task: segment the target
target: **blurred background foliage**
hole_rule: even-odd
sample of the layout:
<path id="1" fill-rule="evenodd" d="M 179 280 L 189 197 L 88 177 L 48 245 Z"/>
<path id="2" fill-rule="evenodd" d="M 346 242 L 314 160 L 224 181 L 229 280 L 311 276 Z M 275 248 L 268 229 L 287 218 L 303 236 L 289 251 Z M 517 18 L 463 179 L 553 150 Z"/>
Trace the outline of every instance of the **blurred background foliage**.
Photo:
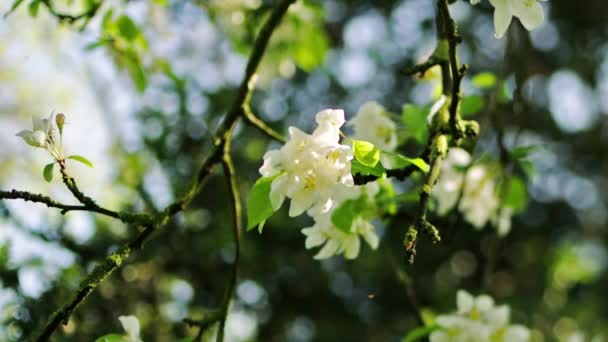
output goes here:
<path id="1" fill-rule="evenodd" d="M 411 297 L 425 319 L 454 309 L 456 289 L 491 294 L 498 302 L 511 304 L 512 321 L 532 328 L 534 341 L 597 341 L 608 337 L 607 273 L 608 105 L 608 3 L 602 0 L 573 1 L 555 0 L 543 3 L 548 20 L 530 34 L 517 23 L 501 41 L 493 37 L 491 5 L 474 6 L 459 0 L 450 7 L 464 40 L 460 48 L 461 60 L 472 68 L 464 84 L 464 112 L 481 123 L 481 136 L 473 151 L 499 159 L 503 147 L 536 145 L 523 167 L 529 195 L 527 208 L 514 219 L 510 235 L 500 239 L 493 228 L 476 231 L 457 214 L 433 218 L 445 238 L 437 246 L 422 238 L 414 266 L 407 266 L 401 242 L 416 204 L 404 201 L 395 217 L 379 225 L 382 238 L 378 251 L 364 250 L 354 262 L 336 258 L 317 263 L 306 249 L 299 229 L 311 224 L 304 216 L 291 220 L 283 209 L 268 221 L 261 236 L 253 231 L 244 235 L 240 278 L 227 328 L 230 341 L 398 341 L 418 324 Z M 46 193 L 65 202 L 74 201 L 58 181 L 46 185 L 41 178 L 42 166 L 48 162 L 42 152 L 29 149 L 14 135 L 34 116 L 46 115 L 53 110 L 67 113 L 66 146 L 72 152 L 88 156 L 97 166 L 91 170 L 76 165 L 73 170 L 81 189 L 109 208 L 155 211 L 186 191 L 211 143 L 211 135 L 233 99 L 254 36 L 275 1 L 257 0 L 56 1 L 26 0 L 0 23 L 0 188 Z M 373 1 L 309 0 L 295 3 L 276 32 L 263 62 L 253 100 L 253 111 L 281 133 L 292 124 L 310 132 L 315 112 L 325 108 L 344 108 L 350 118 L 365 101 L 376 100 L 395 113 L 410 113 L 401 124 L 405 153 L 416 155 L 424 138 L 419 118 L 436 96 L 437 81 L 430 74 L 423 80 L 402 75 L 403 68 L 424 60 L 434 48 L 434 0 Z M 91 341 L 104 334 L 121 331 L 117 316 L 133 314 L 140 318 L 145 341 L 170 341 L 197 333 L 181 321 L 221 302 L 234 253 L 228 193 L 222 176 L 218 173 L 186 212 L 180 214 L 95 291 L 56 335 L 57 341 Z M 135 229 L 96 215 L 73 212 L 63 216 L 40 205 L 7 200 L 0 205 L 0 341 L 22 341 L 67 299 L 96 260 L 117 248 Z M 232 148 L 243 197 L 254 183 L 265 150 L 276 145 L 254 130 L 239 125 Z M 10 1 L 2 1 L 0 8 L 3 14 L 12 7 Z M 398 188 L 412 187 L 409 180 Z"/>

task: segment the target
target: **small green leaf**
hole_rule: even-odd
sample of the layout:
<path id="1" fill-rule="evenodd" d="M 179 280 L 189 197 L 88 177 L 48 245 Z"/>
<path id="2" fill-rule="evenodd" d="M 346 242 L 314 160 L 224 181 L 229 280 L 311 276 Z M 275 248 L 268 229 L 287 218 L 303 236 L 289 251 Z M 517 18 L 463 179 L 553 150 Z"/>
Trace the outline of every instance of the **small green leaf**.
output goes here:
<path id="1" fill-rule="evenodd" d="M 354 156 L 360 163 L 364 165 L 372 168 L 378 164 L 380 160 L 380 150 L 376 146 L 369 142 L 361 140 L 353 140 L 353 150 Z"/>
<path id="2" fill-rule="evenodd" d="M 247 231 L 259 225 L 262 225 L 262 228 L 259 228 L 260 234 L 266 219 L 267 219 L 274 213 L 270 200 L 271 184 L 277 176 L 273 176 L 271 177 L 262 177 L 258 179 L 252 188 L 248 196 L 246 205 L 247 215 Z"/>
<path id="3" fill-rule="evenodd" d="M 168 0 L 153 0 L 153 4 L 154 3 L 157 5 L 163 6 L 167 6 L 169 2 Z"/>
<path id="4" fill-rule="evenodd" d="M 54 163 L 50 163 L 45 166 L 43 170 L 43 176 L 46 182 L 51 182 L 51 181 L 53 177 Z"/>
<path id="5" fill-rule="evenodd" d="M 419 327 L 412 330 L 403 338 L 401 342 L 413 342 L 418 340 L 430 334 L 434 331 L 440 328 L 439 327 L 439 326 L 435 324 L 432 325 Z"/>
<path id="6" fill-rule="evenodd" d="M 40 3 L 40 1 L 36 0 L 30 3 L 28 7 L 29 12 L 32 17 L 36 17 L 37 16 Z"/>
<path id="7" fill-rule="evenodd" d="M 100 47 L 104 46 L 108 40 L 104 39 L 103 39 L 87 44 L 84 49 L 87 51 L 90 51 Z"/>
<path id="8" fill-rule="evenodd" d="M 358 173 L 364 175 L 373 175 L 380 178 L 384 176 L 385 174 L 385 170 L 381 163 L 377 163 L 374 167 L 370 167 L 365 165 L 361 163 L 357 160 L 352 160 L 351 163 L 351 171 L 353 174 Z"/>
<path id="9" fill-rule="evenodd" d="M 390 162 L 390 166 L 395 169 L 400 169 L 405 167 L 409 165 L 414 165 L 422 171 L 428 173 L 431 167 L 423 159 L 419 158 L 409 158 L 397 153 L 390 152 L 386 151 L 382 151 L 383 158 L 387 158 Z"/>
<path id="10" fill-rule="evenodd" d="M 86 165 L 92 168 L 93 168 L 93 163 L 86 158 L 82 156 L 78 155 L 74 155 L 67 157 L 67 159 L 71 159 L 77 161 Z"/>
<path id="11" fill-rule="evenodd" d="M 483 97 L 476 95 L 472 95 L 464 97 L 461 103 L 461 115 L 464 117 L 470 116 L 476 114 L 482 110 L 484 106 L 485 102 Z"/>
<path id="12" fill-rule="evenodd" d="M 140 31 L 136 24 L 135 24 L 131 18 L 125 15 L 122 15 L 117 19 L 116 24 L 122 37 L 129 41 L 133 41 L 136 38 Z"/>
<path id="13" fill-rule="evenodd" d="M 509 179 L 503 183 L 502 188 L 503 194 L 502 192 L 503 205 L 513 209 L 514 213 L 518 213 L 523 211 L 526 207 L 528 198 L 527 193 L 527 188 L 525 183 L 520 177 L 514 176 Z"/>
<path id="14" fill-rule="evenodd" d="M 113 334 L 107 334 L 109 335 L 102 336 L 95 340 L 95 342 L 128 342 L 131 340 L 130 339 L 123 335 Z"/>
<path id="15" fill-rule="evenodd" d="M 367 205 L 365 196 L 358 197 L 360 198 L 345 201 L 338 207 L 333 211 L 331 218 L 332 223 L 338 228 L 343 231 L 348 233 L 352 231 L 352 223 L 356 217 L 360 216 L 366 212 Z"/>
<path id="16" fill-rule="evenodd" d="M 496 85 L 497 81 L 497 78 L 493 73 L 489 72 L 483 72 L 476 75 L 472 78 L 472 83 L 477 87 L 481 89 L 487 89 L 492 88 Z"/>
<path id="17" fill-rule="evenodd" d="M 405 125 L 407 129 L 417 142 L 421 144 L 425 144 L 428 137 L 429 127 L 427 119 L 429 113 L 429 109 L 424 107 L 419 107 L 409 104 L 403 105 L 402 114 L 402 118 Z"/>

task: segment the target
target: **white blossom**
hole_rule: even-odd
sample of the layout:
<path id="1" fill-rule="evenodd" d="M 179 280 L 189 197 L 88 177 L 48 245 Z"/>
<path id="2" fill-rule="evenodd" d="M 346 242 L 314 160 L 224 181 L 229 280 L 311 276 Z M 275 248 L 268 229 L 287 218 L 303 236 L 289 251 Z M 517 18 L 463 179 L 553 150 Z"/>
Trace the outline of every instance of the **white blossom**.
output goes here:
<path id="1" fill-rule="evenodd" d="M 483 228 L 496 212 L 499 208 L 500 202 L 495 191 L 496 184 L 492 176 L 484 165 L 482 164 L 470 167 L 466 174 L 465 181 L 462 192 L 462 196 L 459 205 L 459 209 L 463 214 L 466 220 L 478 229 Z"/>
<path id="2" fill-rule="evenodd" d="M 140 324 L 138 318 L 132 315 L 127 316 L 119 316 L 118 318 L 123 328 L 126 332 L 130 342 L 141 342 L 140 331 Z"/>
<path id="3" fill-rule="evenodd" d="M 315 256 L 314 259 L 324 259 L 329 258 L 335 255 L 343 254 L 346 259 L 354 259 L 358 256 L 361 246 L 360 237 L 362 237 L 372 249 L 376 249 L 379 244 L 379 239 L 376 233 L 375 228 L 370 221 L 358 215 L 353 221 L 349 231 L 345 231 L 335 226 L 331 219 L 333 211 L 325 212 L 319 212 L 312 209 L 307 212 L 312 216 L 315 221 L 313 226 L 302 229 L 302 233 L 306 236 L 305 247 L 310 249 L 323 246 Z M 377 183 L 373 182 L 361 187 L 357 187 L 351 193 L 350 198 L 342 198 L 339 200 L 353 199 L 362 196 L 367 196 L 367 200 L 372 200 L 379 190 Z M 335 208 L 339 207 L 341 201 L 336 203 Z M 352 194 L 358 194 L 353 197 Z"/>
<path id="4" fill-rule="evenodd" d="M 529 341 L 530 337 L 529 331 L 526 327 L 519 325 L 511 325 L 509 322 L 510 310 L 508 306 L 504 305 L 496 306 L 493 299 L 486 295 L 482 295 L 475 297 L 463 290 L 457 291 L 457 311 L 453 313 L 445 315 L 440 315 L 436 318 L 436 322 L 439 328 L 430 335 L 430 342 L 466 342 L 470 341 L 483 342 L 524 342 Z"/>
<path id="5" fill-rule="evenodd" d="M 530 31 L 541 25 L 544 20 L 544 14 L 543 9 L 538 0 L 489 0 L 495 9 L 494 14 L 494 20 L 495 34 L 497 38 L 501 38 L 507 30 L 511 22 L 513 17 L 517 17 L 526 29 Z M 471 0 L 471 4 L 475 5 L 481 1 L 479 0 Z"/>
<path id="6" fill-rule="evenodd" d="M 30 145 L 35 147 L 46 148 L 47 139 L 49 134 L 51 133 L 53 113 L 48 118 L 42 119 L 33 117 L 32 122 L 33 130 L 23 130 L 18 133 L 17 136 L 21 137 L 26 143 Z"/>
<path id="7" fill-rule="evenodd" d="M 459 148 L 451 148 L 442 164 L 441 170 L 441 174 L 433 190 L 432 195 L 437 203 L 437 211 L 439 215 L 445 215 L 455 206 L 459 199 L 464 182 L 466 167 L 471 163 L 471 156 L 466 150 Z"/>
<path id="8" fill-rule="evenodd" d="M 264 163 L 259 171 L 265 177 L 276 176 L 271 185 L 270 201 L 275 211 L 280 207 L 286 197 L 291 199 L 289 215 L 293 217 L 299 215 L 313 206 L 321 212 L 327 212 L 332 206 L 334 194 L 354 186 L 351 170 L 352 150 L 350 146 L 339 144 L 340 128 L 344 123 L 344 112 L 340 110 L 328 110 L 320 111 L 316 116 L 317 127 L 312 134 L 307 134 L 294 127 L 289 128 L 290 140 L 278 150 L 271 150 L 264 155 Z"/>
<path id="9" fill-rule="evenodd" d="M 367 102 L 362 105 L 354 118 L 348 121 L 348 125 L 353 127 L 354 132 L 353 137 L 355 139 L 368 141 L 382 150 L 389 151 L 393 151 L 397 146 L 396 124 L 390 118 L 387 111 L 383 106 L 376 102 Z"/>

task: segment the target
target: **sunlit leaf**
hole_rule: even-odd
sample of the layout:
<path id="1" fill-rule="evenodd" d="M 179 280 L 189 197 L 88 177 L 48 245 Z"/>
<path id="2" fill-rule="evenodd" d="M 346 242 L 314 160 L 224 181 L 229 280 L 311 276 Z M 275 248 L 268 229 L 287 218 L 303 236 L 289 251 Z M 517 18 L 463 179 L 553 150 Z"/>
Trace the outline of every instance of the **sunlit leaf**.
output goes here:
<path id="1" fill-rule="evenodd" d="M 361 140 L 353 140 L 353 151 L 355 159 L 364 165 L 372 168 L 377 165 L 380 160 L 380 150 L 373 144 L 369 142 Z"/>
<path id="2" fill-rule="evenodd" d="M 78 155 L 72 155 L 66 158 L 69 159 L 77 161 L 86 165 L 92 168 L 93 167 L 93 163 L 86 158 L 82 156 Z"/>
<path id="3" fill-rule="evenodd" d="M 372 175 L 380 178 L 384 176 L 385 174 L 385 170 L 381 163 L 377 163 L 374 167 L 370 167 L 365 165 L 361 163 L 357 160 L 353 160 L 352 162 L 351 160 L 351 169 L 353 174 L 358 173 L 358 174 L 367 175 Z"/>
<path id="4" fill-rule="evenodd" d="M 430 170 L 430 166 L 423 159 L 419 158 L 410 158 L 394 152 L 382 151 L 383 161 L 386 157 L 390 163 L 390 167 L 394 169 L 401 169 L 409 165 L 415 165 L 417 168 L 426 173 Z"/>
<path id="5" fill-rule="evenodd" d="M 427 119 L 429 113 L 429 109 L 425 107 L 420 107 L 409 104 L 403 105 L 402 114 L 402 118 L 407 130 L 414 138 L 417 142 L 421 144 L 425 144 L 428 137 L 429 127 Z"/>
<path id="6" fill-rule="evenodd" d="M 489 72 L 483 72 L 475 75 L 472 79 L 472 84 L 481 89 L 485 89 L 492 88 L 496 85 L 497 81 L 497 78 L 493 73 Z"/>
<path id="7" fill-rule="evenodd" d="M 461 115 L 464 117 L 470 116 L 479 113 L 483 109 L 485 102 L 483 97 L 476 95 L 473 95 L 464 97 L 461 103 Z"/>
<path id="8" fill-rule="evenodd" d="M 426 326 L 418 327 L 410 331 L 401 341 L 402 342 L 413 342 L 421 339 L 427 336 L 431 333 L 439 328 L 439 326 L 437 325 L 429 325 L 431 326 Z"/>
<path id="9" fill-rule="evenodd" d="M 270 200 L 271 185 L 276 176 L 270 177 L 261 177 L 256 182 L 249 193 L 246 204 L 247 218 L 247 231 L 259 225 L 263 225 L 265 220 L 269 218 L 274 212 Z"/>

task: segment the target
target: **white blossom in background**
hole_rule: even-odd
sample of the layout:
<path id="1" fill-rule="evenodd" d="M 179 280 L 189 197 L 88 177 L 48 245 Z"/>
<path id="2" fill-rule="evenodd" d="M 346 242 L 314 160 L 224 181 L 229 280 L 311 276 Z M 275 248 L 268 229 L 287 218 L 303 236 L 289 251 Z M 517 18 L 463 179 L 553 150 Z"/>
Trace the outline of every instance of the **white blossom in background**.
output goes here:
<path id="1" fill-rule="evenodd" d="M 439 178 L 433 190 L 432 195 L 437 204 L 437 211 L 439 215 L 445 215 L 455 206 L 459 199 L 464 182 L 466 168 L 471 162 L 471 156 L 466 150 L 459 148 L 451 148 L 442 164 L 441 173 Z"/>
<path id="2" fill-rule="evenodd" d="M 32 118 L 32 122 L 33 130 L 23 130 L 18 133 L 17 136 L 21 137 L 26 143 L 32 146 L 42 148 L 46 148 L 46 144 L 48 136 L 51 133 L 53 113 L 47 119 L 43 119 L 34 117 Z"/>
<path id="3" fill-rule="evenodd" d="M 380 149 L 386 151 L 393 151 L 397 146 L 397 136 L 396 132 L 397 126 L 390 118 L 387 111 L 383 106 L 376 102 L 365 102 L 360 108 L 355 117 L 350 120 L 347 125 L 353 127 L 354 133 L 352 138 L 359 140 L 367 141 L 373 144 Z"/>
<path id="4" fill-rule="evenodd" d="M 118 318 L 123 328 L 127 332 L 127 336 L 130 342 L 142 342 L 140 335 L 140 324 L 138 319 L 134 316 L 130 315 L 131 316 L 119 316 Z"/>
<path id="5" fill-rule="evenodd" d="M 354 259 L 358 256 L 361 246 L 360 238 L 363 238 L 371 248 L 375 250 L 379 244 L 379 240 L 374 225 L 366 218 L 359 216 L 354 219 L 350 231 L 346 232 L 333 224 L 331 218 L 334 210 L 325 213 L 309 210 L 308 213 L 312 216 L 315 221 L 313 226 L 302 229 L 302 233 L 306 236 L 305 247 L 310 249 L 323 246 L 315 256 L 314 259 L 326 259 L 336 255 L 343 254 L 346 259 Z M 341 200 L 354 199 L 360 196 L 367 196 L 367 201 L 373 201 L 374 197 L 379 191 L 379 186 L 375 181 L 362 186 L 356 187 L 350 194 L 350 198 L 341 198 Z M 334 207 L 335 208 L 339 207 L 342 201 L 338 201 Z"/>
<path id="6" fill-rule="evenodd" d="M 295 127 L 289 127 L 289 141 L 278 150 L 271 150 L 264 155 L 264 163 L 259 171 L 265 177 L 276 176 L 271 186 L 270 198 L 273 209 L 277 210 L 282 204 L 286 196 L 292 200 L 288 214 L 292 217 L 297 216 L 312 207 L 322 213 L 329 211 L 337 194 L 349 191 L 354 186 L 351 170 L 352 150 L 350 146 L 340 144 L 340 128 L 345 122 L 343 110 L 327 109 L 316 114 L 317 129 L 311 134 L 305 133 Z"/>
<path id="7" fill-rule="evenodd" d="M 473 166 L 468 169 L 465 178 L 461 199 L 459 203 L 459 209 L 467 221 L 471 223 L 475 228 L 479 229 L 483 228 L 496 213 L 500 206 L 500 202 L 495 190 L 496 184 L 494 180 L 494 176 L 490 173 L 485 165 L 481 164 Z"/>
<path id="8" fill-rule="evenodd" d="M 513 214 L 513 209 L 502 205 L 497 190 L 498 183 L 490 165 L 484 164 L 475 164 L 471 165 L 472 159 L 470 155 L 466 150 L 459 148 L 451 148 L 442 164 L 441 174 L 431 194 L 437 205 L 436 211 L 440 215 L 445 215 L 457 206 L 458 210 L 468 222 L 476 228 L 481 229 L 489 222 L 495 226 L 500 236 L 504 236 L 511 230 L 511 218 Z"/>
<path id="9" fill-rule="evenodd" d="M 497 38 L 503 37 L 509 26 L 513 17 L 517 17 L 526 29 L 530 31 L 541 25 L 544 20 L 544 14 L 543 9 L 538 0 L 489 0 L 495 9 L 494 14 L 494 20 L 495 34 Z M 474 5 L 480 2 L 480 0 L 471 0 L 470 2 Z"/>
<path id="10" fill-rule="evenodd" d="M 521 325 L 513 325 L 509 323 L 510 317 L 510 308 L 506 305 L 496 306 L 493 299 L 486 295 L 482 295 L 475 297 L 463 290 L 457 291 L 457 311 L 453 313 L 445 315 L 440 315 L 436 318 L 436 322 L 439 328 L 430 335 L 430 342 L 466 342 L 470 341 L 481 342 L 526 342 L 530 340 L 530 333 L 528 329 Z"/>

